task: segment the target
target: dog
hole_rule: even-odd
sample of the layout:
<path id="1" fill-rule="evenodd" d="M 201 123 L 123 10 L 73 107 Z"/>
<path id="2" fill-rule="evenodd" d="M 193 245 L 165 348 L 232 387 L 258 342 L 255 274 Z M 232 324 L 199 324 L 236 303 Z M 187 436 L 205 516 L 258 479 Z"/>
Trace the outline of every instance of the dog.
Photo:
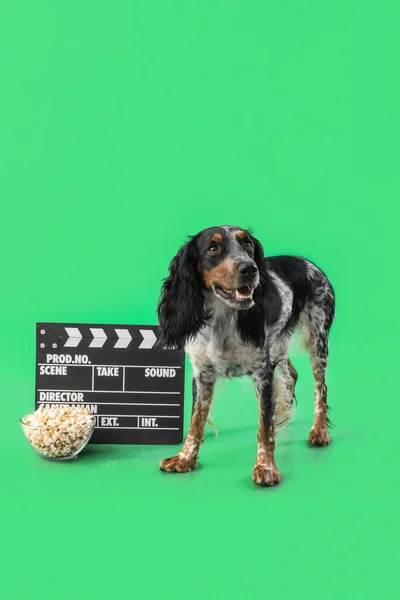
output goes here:
<path id="1" fill-rule="evenodd" d="M 314 420 L 308 440 L 311 446 L 325 446 L 330 444 L 327 396 L 326 374 L 328 355 L 328 336 L 334 318 L 335 298 L 333 287 L 325 274 L 315 265 L 305 258 L 286 255 L 265 258 L 262 245 L 250 231 L 235 226 L 217 226 L 202 230 L 181 247 L 169 266 L 169 276 L 164 280 L 157 309 L 161 334 L 159 342 L 165 348 L 185 349 L 193 368 L 193 402 L 191 423 L 183 448 L 177 455 L 160 461 L 160 470 L 167 472 L 188 472 L 197 468 L 199 451 L 213 396 L 214 385 L 217 377 L 231 378 L 248 375 L 254 381 L 259 408 L 258 441 L 256 460 L 252 475 L 253 482 L 262 486 L 272 486 L 280 483 L 282 477 L 275 463 L 275 436 L 277 431 L 288 423 L 292 414 L 298 375 L 288 355 L 289 344 L 296 327 L 303 326 L 305 346 L 309 353 L 315 382 L 314 399 Z"/>

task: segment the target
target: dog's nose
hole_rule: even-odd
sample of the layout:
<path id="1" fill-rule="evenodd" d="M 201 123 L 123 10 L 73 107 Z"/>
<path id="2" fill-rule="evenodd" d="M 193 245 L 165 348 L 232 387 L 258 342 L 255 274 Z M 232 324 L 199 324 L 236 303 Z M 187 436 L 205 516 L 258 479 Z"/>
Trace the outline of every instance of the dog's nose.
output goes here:
<path id="1" fill-rule="evenodd" d="M 258 269 L 254 262 L 251 262 L 247 261 L 249 262 L 245 262 L 241 263 L 238 267 L 238 270 L 239 274 L 246 278 L 250 278 L 254 277 L 257 273 Z"/>

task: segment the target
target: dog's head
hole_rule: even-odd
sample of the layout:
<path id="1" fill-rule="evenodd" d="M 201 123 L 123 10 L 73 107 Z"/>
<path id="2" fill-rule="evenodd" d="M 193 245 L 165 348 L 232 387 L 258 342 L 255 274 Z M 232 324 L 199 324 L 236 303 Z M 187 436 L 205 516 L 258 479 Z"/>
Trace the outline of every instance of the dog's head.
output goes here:
<path id="1" fill-rule="evenodd" d="M 203 327 L 208 317 L 205 305 L 205 299 L 214 299 L 241 313 L 238 318 L 239 328 L 244 331 L 242 337 L 254 340 L 252 335 L 246 334 L 246 322 L 261 310 L 266 287 L 266 270 L 263 249 L 259 241 L 247 230 L 232 226 L 207 228 L 189 239 L 170 263 L 168 276 L 164 282 L 158 307 L 158 314 L 164 346 L 180 348 Z M 259 322 L 259 327 L 264 330 L 264 322 Z"/>

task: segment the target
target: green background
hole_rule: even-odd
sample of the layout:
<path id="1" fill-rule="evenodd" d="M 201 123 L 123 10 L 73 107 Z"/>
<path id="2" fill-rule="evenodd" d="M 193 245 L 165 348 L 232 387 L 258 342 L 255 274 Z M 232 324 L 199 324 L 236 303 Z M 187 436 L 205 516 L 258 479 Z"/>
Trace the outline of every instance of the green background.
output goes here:
<path id="1" fill-rule="evenodd" d="M 271 2 L 134 0 L 63 2 L 17 0 L 1 4 L 0 14 L 1 95 L 0 100 L 1 286 L 1 449 L 2 588 L 7 598 L 136 597 L 152 598 L 231 597 L 366 597 L 389 594 L 396 584 L 398 525 L 398 276 L 400 44 L 398 2 L 290 0 Z M 228 223 L 254 227 L 268 254 L 296 253 L 316 261 L 330 276 L 337 294 L 337 318 L 332 333 L 328 385 L 334 423 L 332 447 L 320 450 L 306 447 L 313 411 L 313 384 L 307 356 L 296 352 L 293 359 L 300 373 L 297 414 L 291 427 L 278 441 L 277 463 L 285 478 L 281 486 L 270 490 L 256 488 L 250 480 L 256 451 L 257 409 L 253 391 L 246 381 L 229 382 L 218 390 L 214 417 L 220 437 L 208 430 L 198 472 L 179 477 L 158 472 L 158 460 L 175 452 L 172 447 L 93 446 L 72 465 L 41 461 L 24 442 L 17 418 L 33 408 L 35 321 L 119 323 L 154 323 L 160 281 L 184 236 L 211 225 Z M 189 410 L 190 379 L 187 373 L 187 406 Z"/>

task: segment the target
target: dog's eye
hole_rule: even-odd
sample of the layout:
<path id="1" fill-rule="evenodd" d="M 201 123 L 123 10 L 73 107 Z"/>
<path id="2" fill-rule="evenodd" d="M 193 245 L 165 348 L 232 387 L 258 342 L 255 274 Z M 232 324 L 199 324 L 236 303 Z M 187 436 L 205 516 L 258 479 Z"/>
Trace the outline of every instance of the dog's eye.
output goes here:
<path id="1" fill-rule="evenodd" d="M 252 244 L 249 242 L 245 242 L 244 244 L 244 248 L 247 250 L 251 250 L 252 248 Z"/>
<path id="2" fill-rule="evenodd" d="M 213 245 L 211 246 L 210 246 L 209 250 L 208 250 L 210 254 L 215 255 L 218 253 L 218 246 L 214 245 Z"/>

